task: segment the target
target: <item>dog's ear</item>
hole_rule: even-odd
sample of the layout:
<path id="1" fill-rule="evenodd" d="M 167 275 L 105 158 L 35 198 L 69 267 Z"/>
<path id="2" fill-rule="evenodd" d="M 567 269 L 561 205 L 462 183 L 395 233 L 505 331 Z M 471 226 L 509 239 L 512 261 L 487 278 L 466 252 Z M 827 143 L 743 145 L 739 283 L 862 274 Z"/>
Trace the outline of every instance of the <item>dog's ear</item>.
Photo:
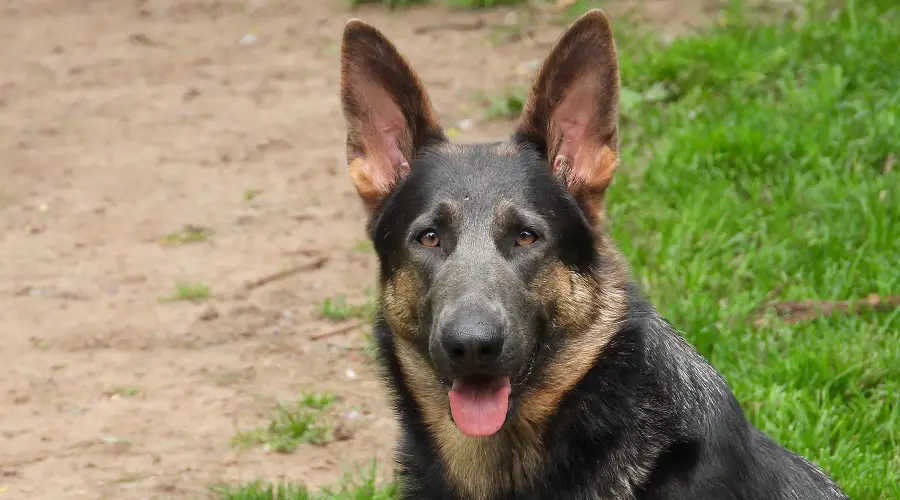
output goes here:
<path id="1" fill-rule="evenodd" d="M 351 179 L 370 214 L 374 212 L 385 198 L 390 195 L 400 179 L 409 172 L 410 164 L 418 150 L 429 142 L 447 140 L 435 117 L 428 96 L 419 79 L 406 60 L 386 37 L 375 28 L 356 18 L 346 24 L 343 34 L 341 57 L 341 95 L 342 109 L 347 125 L 347 153 Z"/>
<path id="2" fill-rule="evenodd" d="M 619 95 L 619 72 L 617 55 L 609 20 L 601 10 L 595 9 L 579 17 L 561 37 L 544 63 L 535 81 L 515 133 L 515 139 L 531 142 L 547 153 L 549 165 L 573 195 L 588 211 L 588 216 L 594 219 L 602 218 L 602 198 L 618 165 L 617 122 L 617 110 Z"/>

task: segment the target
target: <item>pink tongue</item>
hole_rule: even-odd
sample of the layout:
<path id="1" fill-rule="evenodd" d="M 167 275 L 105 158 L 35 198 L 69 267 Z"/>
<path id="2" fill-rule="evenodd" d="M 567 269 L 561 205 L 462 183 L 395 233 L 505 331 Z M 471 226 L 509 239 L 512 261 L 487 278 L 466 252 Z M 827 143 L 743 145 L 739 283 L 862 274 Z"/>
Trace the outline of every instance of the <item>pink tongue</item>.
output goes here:
<path id="1" fill-rule="evenodd" d="M 453 418 L 460 431 L 471 437 L 479 437 L 492 435 L 499 431 L 505 422 L 511 389 L 509 377 L 498 378 L 486 384 L 472 384 L 459 380 L 455 380 L 449 395 L 450 407 Z"/>

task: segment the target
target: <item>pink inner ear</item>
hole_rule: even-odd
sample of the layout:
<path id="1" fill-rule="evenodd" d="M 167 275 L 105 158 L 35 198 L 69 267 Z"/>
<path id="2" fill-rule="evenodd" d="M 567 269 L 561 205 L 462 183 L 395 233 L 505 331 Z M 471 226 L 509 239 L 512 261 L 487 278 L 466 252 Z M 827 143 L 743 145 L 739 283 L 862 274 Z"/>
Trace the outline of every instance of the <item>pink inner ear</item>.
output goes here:
<path id="1" fill-rule="evenodd" d="M 596 109 L 596 101 L 595 97 L 598 84 L 593 78 L 583 77 L 569 88 L 553 113 L 552 121 L 553 125 L 561 135 L 561 143 L 553 164 L 554 172 L 566 166 L 576 170 L 579 166 L 575 162 L 578 152 L 583 145 L 585 138 L 585 133 L 591 118 Z"/>
<path id="2" fill-rule="evenodd" d="M 366 144 L 366 155 L 372 182 L 379 186 L 390 187 L 399 175 L 407 173 L 410 165 L 400 149 L 400 142 L 402 135 L 408 131 L 408 124 L 400 108 L 383 88 L 366 82 L 360 90 L 360 95 L 367 108 L 368 123 L 363 134 L 363 139 Z"/>
<path id="3" fill-rule="evenodd" d="M 576 156 L 583 143 L 586 122 L 581 122 L 576 119 L 561 119 L 555 123 L 559 129 L 562 136 L 562 140 L 553 165 L 554 173 L 558 172 L 560 168 L 568 168 L 572 167 Z"/>

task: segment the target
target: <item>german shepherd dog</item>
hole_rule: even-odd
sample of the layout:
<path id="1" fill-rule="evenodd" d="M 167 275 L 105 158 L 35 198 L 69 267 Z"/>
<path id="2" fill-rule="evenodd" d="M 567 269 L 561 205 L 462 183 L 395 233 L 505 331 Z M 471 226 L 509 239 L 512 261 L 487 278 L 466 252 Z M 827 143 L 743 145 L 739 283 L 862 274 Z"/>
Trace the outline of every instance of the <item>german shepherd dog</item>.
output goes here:
<path id="1" fill-rule="evenodd" d="M 748 422 L 726 382 L 637 291 L 626 264 L 606 232 L 604 196 L 618 165 L 618 60 L 610 24 L 604 12 L 595 9 L 570 24 L 542 65 L 514 133 L 504 142 L 473 145 L 452 144 L 440 127 L 424 87 L 406 60 L 379 30 L 355 18 L 345 24 L 341 61 L 341 101 L 346 122 L 349 174 L 368 215 L 367 229 L 380 262 L 379 301 L 375 330 L 379 363 L 403 431 L 396 452 L 396 473 L 403 499 L 455 500 L 546 499 L 838 499 L 847 498 L 819 468 L 773 441 Z"/>

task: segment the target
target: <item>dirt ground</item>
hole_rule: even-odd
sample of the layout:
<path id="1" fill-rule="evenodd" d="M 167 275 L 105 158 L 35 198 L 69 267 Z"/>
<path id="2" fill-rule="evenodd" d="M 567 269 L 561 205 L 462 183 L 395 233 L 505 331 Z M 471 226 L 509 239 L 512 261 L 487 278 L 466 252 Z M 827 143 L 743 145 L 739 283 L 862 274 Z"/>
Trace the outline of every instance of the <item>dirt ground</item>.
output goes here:
<path id="1" fill-rule="evenodd" d="M 8 0 L 0 9 L 0 352 L 0 498 L 35 500 L 69 498 L 204 498 L 211 484 L 259 479 L 332 483 L 355 462 L 365 465 L 375 457 L 387 474 L 395 428 L 364 346 L 361 327 L 314 341 L 321 333 L 346 325 L 318 318 L 322 299 L 342 294 L 360 304 L 376 278 L 374 256 L 358 249 L 363 236 L 363 211 L 346 176 L 343 127 L 337 96 L 339 39 L 344 21 L 356 15 L 382 28 L 409 57 L 426 82 L 444 125 L 462 123 L 460 141 L 501 137 L 509 124 L 485 123 L 474 93 L 523 82 L 561 28 L 506 11 L 452 12 L 433 6 L 394 15 L 375 7 L 353 12 L 339 2 L 306 0 Z M 276 402 L 295 400 L 302 391 L 330 391 L 342 398 L 328 417 L 349 429 L 350 438 L 323 446 L 302 445 L 291 455 L 233 448 L 234 431 L 265 423 Z M 649 18 L 674 33 L 709 15 L 715 2 L 642 1 Z M 208 241 L 178 246 L 160 244 L 160 238 L 187 225 L 209 228 Z M 206 301 L 161 301 L 181 282 L 203 282 L 213 295 Z M 528 25 L 528 37 L 497 42 L 495 25 Z M 298 265 L 304 271 L 246 289 L 246 283 Z M 608 11 L 622 11 L 623 3 L 610 1 Z"/>

